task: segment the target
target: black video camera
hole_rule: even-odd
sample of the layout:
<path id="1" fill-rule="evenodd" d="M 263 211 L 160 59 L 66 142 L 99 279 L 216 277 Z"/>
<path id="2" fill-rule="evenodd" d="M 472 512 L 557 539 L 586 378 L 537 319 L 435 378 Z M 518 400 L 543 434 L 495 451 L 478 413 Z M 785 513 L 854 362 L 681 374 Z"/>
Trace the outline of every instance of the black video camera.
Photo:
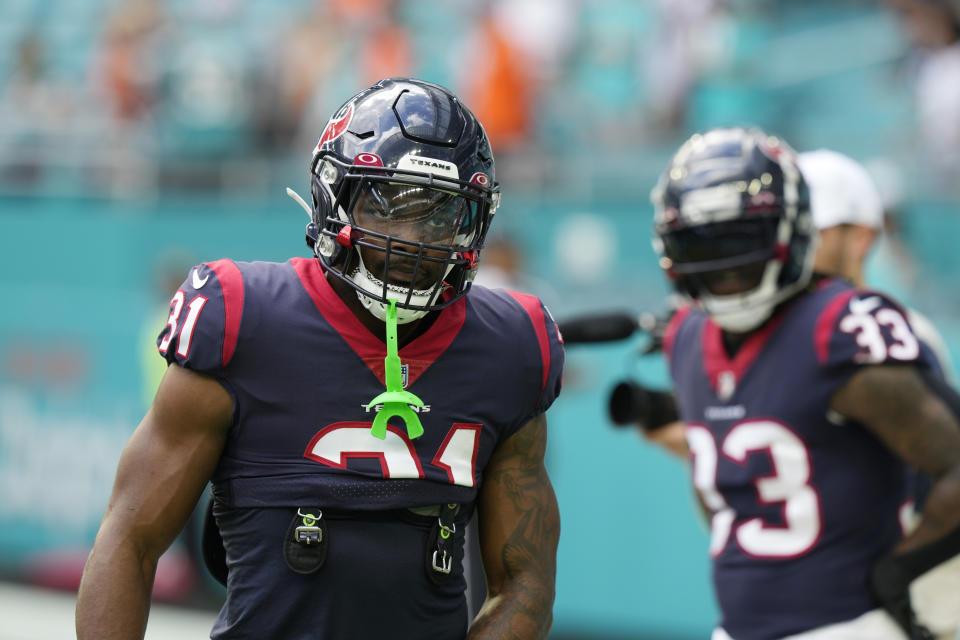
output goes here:
<path id="1" fill-rule="evenodd" d="M 653 431 L 679 419 L 673 394 L 667 391 L 649 389 L 632 380 L 624 380 L 615 385 L 609 397 L 608 409 L 610 418 L 616 426 L 637 425 L 646 431 Z"/>

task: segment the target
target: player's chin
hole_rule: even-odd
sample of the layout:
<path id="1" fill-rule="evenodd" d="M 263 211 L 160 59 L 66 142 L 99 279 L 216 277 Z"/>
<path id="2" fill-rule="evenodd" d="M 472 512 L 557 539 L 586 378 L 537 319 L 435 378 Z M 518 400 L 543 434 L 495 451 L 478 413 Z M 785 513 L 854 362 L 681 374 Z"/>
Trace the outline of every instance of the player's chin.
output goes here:
<path id="1" fill-rule="evenodd" d="M 389 260 L 388 266 L 383 259 L 365 258 L 365 262 L 368 272 L 375 278 L 379 280 L 386 279 L 387 284 L 398 287 L 423 290 L 432 288 L 442 276 L 444 269 L 444 265 L 426 260 L 420 261 L 419 266 L 416 259 L 407 259 L 403 257 L 394 257 Z"/>
<path id="2" fill-rule="evenodd" d="M 429 289 L 437 282 L 443 271 L 442 267 L 428 262 L 422 262 L 418 265 L 412 260 L 408 265 L 407 261 L 392 261 L 386 272 L 389 284 L 405 288 L 420 289 Z"/>
<path id="3" fill-rule="evenodd" d="M 436 283 L 439 277 L 438 275 L 424 274 L 418 274 L 414 280 L 413 274 L 400 272 L 399 274 L 391 271 L 389 275 L 389 284 L 399 287 L 420 290 L 424 290 L 432 288 Z"/>

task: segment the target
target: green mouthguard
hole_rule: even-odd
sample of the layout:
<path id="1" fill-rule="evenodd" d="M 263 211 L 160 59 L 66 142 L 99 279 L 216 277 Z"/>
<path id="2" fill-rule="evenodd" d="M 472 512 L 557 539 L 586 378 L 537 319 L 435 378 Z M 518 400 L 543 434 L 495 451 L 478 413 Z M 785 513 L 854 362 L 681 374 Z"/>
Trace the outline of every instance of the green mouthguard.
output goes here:
<path id="1" fill-rule="evenodd" d="M 386 315 L 386 340 L 387 354 L 384 360 L 386 391 L 380 394 L 370 401 L 366 407 L 368 411 L 377 405 L 382 405 L 382 409 L 376 414 L 371 430 L 372 435 L 382 440 L 386 438 L 386 427 L 389 419 L 396 416 L 402 419 L 406 427 L 409 439 L 414 439 L 422 435 L 424 431 L 418 415 L 410 406 L 423 407 L 424 403 L 419 397 L 403 389 L 401 377 L 401 363 L 398 353 L 396 300 L 390 299 Z"/>

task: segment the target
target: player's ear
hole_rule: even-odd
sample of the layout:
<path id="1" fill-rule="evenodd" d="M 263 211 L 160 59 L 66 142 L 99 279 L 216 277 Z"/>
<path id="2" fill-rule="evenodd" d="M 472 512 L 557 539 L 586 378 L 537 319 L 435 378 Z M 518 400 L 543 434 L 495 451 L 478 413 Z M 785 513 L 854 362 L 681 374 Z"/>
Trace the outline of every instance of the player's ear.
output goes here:
<path id="1" fill-rule="evenodd" d="M 867 257 L 877 237 L 877 232 L 873 229 L 868 227 L 857 225 L 852 226 L 855 247 L 858 257 L 862 260 Z"/>

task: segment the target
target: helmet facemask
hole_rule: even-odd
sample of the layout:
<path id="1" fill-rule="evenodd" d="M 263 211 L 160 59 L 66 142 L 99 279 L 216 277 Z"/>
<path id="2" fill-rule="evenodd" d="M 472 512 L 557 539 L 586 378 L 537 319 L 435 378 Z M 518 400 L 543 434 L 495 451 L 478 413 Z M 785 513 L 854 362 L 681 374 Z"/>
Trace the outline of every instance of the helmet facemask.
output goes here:
<path id="1" fill-rule="evenodd" d="M 691 302 L 702 308 L 725 330 L 740 333 L 752 330 L 769 318 L 775 307 L 793 295 L 808 282 L 812 264 L 811 235 L 792 233 L 792 222 L 785 217 L 764 215 L 748 222 L 740 220 L 702 225 L 664 234 L 662 238 L 661 264 L 673 279 L 677 291 Z"/>
<path id="2" fill-rule="evenodd" d="M 447 306 L 466 293 L 476 272 L 478 255 L 498 193 L 478 184 L 420 172 L 342 163 L 333 157 L 319 154 L 312 168 L 315 206 L 314 224 L 318 232 L 314 250 L 327 269 L 355 289 L 363 306 L 380 320 L 385 320 L 389 299 L 397 300 L 398 324 L 408 323 Z M 332 206 L 317 206 L 319 200 L 329 202 Z M 326 209 L 326 214 L 321 220 L 318 214 Z"/>

